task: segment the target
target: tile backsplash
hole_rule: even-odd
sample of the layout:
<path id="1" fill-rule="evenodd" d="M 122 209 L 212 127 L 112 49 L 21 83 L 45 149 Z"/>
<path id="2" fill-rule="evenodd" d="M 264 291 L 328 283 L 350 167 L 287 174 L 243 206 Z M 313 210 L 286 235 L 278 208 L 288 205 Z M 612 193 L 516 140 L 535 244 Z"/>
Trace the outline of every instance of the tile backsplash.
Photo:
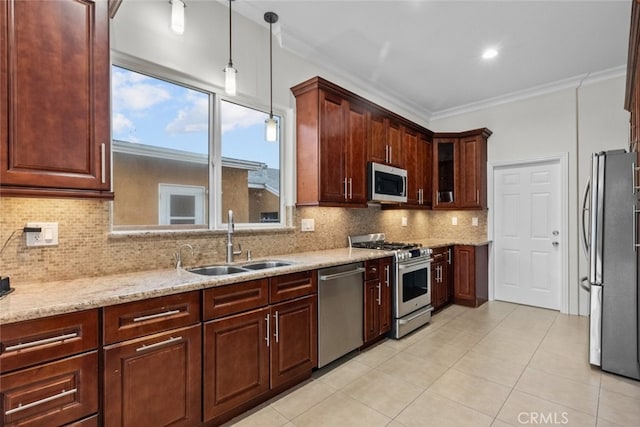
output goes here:
<path id="1" fill-rule="evenodd" d="M 193 258 L 185 252 L 183 262 L 185 266 L 191 266 L 224 262 L 226 250 L 226 231 L 129 234 L 110 233 L 110 202 L 91 200 L 18 198 L 4 197 L 0 199 L 0 248 L 14 231 L 19 230 L 7 243 L 0 257 L 0 276 L 11 276 L 12 283 L 31 281 L 50 281 L 174 267 L 173 254 L 179 245 L 189 242 L 195 249 Z M 370 233 L 384 231 L 389 241 L 408 241 L 429 238 L 442 238 L 455 240 L 484 239 L 487 235 L 487 211 L 445 211 L 383 210 L 376 205 L 361 209 L 325 208 L 308 207 L 289 210 L 293 227 L 274 231 L 236 231 L 233 242 L 241 244 L 244 251 L 237 259 L 246 259 L 246 250 L 250 249 L 254 258 L 276 256 L 280 254 L 346 247 L 348 235 Z M 59 222 L 59 245 L 48 247 L 27 248 L 22 228 L 30 221 Z M 311 217 L 315 222 L 315 232 L 300 232 L 300 220 Z M 478 218 L 478 226 L 471 226 L 473 216 Z M 452 225 L 452 217 L 457 217 L 457 225 Z M 404 217 L 408 226 L 401 226 Z"/>

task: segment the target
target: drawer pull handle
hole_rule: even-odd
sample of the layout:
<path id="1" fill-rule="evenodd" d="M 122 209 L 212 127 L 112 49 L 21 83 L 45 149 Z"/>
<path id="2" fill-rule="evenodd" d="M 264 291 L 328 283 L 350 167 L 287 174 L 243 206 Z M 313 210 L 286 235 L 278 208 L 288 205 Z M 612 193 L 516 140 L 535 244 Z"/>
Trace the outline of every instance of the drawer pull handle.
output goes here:
<path id="1" fill-rule="evenodd" d="M 17 407 L 6 411 L 4 416 L 8 416 L 31 408 L 51 401 L 57 399 L 70 395 L 74 394 L 78 391 L 75 388 L 66 392 L 63 388 L 63 391 L 55 395 L 45 398 L 23 405 L 21 404 Z"/>
<path id="2" fill-rule="evenodd" d="M 152 344 L 148 345 L 144 345 L 144 344 L 140 347 L 136 349 L 136 352 L 144 351 L 166 345 L 176 342 L 181 341 L 182 337 L 180 336 L 178 337 L 171 337 L 167 340 Z"/>
<path id="3" fill-rule="evenodd" d="M 164 312 L 150 315 L 136 317 L 133 320 L 133 322 L 140 322 L 153 319 L 169 316 L 180 313 L 180 310 L 172 310 Z"/>
<path id="4" fill-rule="evenodd" d="M 5 347 L 5 352 L 16 351 L 34 347 L 47 344 L 59 342 L 61 343 L 65 340 L 78 337 L 78 332 L 67 334 L 53 337 L 34 341 L 26 343 L 9 346 Z"/>

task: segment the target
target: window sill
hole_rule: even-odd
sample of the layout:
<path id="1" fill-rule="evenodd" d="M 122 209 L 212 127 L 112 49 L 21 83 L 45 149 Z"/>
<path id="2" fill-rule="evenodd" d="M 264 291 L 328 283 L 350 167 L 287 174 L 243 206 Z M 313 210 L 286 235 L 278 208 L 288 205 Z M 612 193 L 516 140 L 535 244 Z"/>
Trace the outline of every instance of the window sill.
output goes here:
<path id="1" fill-rule="evenodd" d="M 156 229 L 152 230 L 114 230 L 108 233 L 108 239 L 142 238 L 185 237 L 223 236 L 227 234 L 227 229 L 219 229 L 215 230 L 207 229 L 163 230 Z M 234 233 L 236 235 L 271 234 L 284 234 L 296 232 L 296 227 L 290 227 L 284 226 L 280 227 L 258 228 L 241 228 L 236 225 Z"/>

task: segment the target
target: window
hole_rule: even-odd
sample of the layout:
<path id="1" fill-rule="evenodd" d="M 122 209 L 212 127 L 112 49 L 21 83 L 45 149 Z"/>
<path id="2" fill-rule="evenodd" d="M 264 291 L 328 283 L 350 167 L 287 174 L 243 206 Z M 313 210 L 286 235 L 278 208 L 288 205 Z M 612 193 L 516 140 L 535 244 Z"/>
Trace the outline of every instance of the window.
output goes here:
<path id="1" fill-rule="evenodd" d="M 264 123 L 269 115 L 253 108 L 222 100 L 213 93 L 180 83 L 143 74 L 114 65 L 112 69 L 112 114 L 113 188 L 116 195 L 113 207 L 113 230 L 163 229 L 210 229 L 226 227 L 227 211 L 233 209 L 235 223 L 240 226 L 259 227 L 279 225 L 282 221 L 280 158 L 280 142 L 266 142 L 264 136 Z"/>

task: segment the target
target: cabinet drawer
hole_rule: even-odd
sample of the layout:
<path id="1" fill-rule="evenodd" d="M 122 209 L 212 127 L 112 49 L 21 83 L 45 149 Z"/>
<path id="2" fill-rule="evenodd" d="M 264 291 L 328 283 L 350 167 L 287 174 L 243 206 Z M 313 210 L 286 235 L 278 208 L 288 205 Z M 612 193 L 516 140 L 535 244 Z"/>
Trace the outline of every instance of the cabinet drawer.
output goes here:
<path id="1" fill-rule="evenodd" d="M 104 343 L 108 344 L 138 337 L 200 322 L 200 305 L 199 292 L 191 292 L 161 297 L 113 306 L 105 307 L 103 313 Z"/>
<path id="2" fill-rule="evenodd" d="M 379 279 L 379 273 L 380 275 L 379 269 L 380 265 L 379 264 L 379 260 L 369 260 L 365 262 L 365 281 L 371 280 L 375 280 Z"/>
<path id="3" fill-rule="evenodd" d="M 317 276 L 315 270 L 306 271 L 279 276 L 272 277 L 270 280 L 270 302 L 275 303 L 311 294 L 317 293 Z"/>
<path id="4" fill-rule="evenodd" d="M 450 258 L 450 252 L 449 254 L 450 247 L 439 247 L 437 248 L 433 248 L 433 254 L 432 252 L 433 261 L 435 262 L 442 261 L 446 261 L 448 262 Z"/>
<path id="5" fill-rule="evenodd" d="M 53 360 L 97 348 L 98 342 L 98 317 L 97 310 L 84 311 L 9 324 L 1 326 L 0 345 L 0 368 L 2 373 Z"/>
<path id="6" fill-rule="evenodd" d="M 268 279 L 261 279 L 242 283 L 206 289 L 203 294 L 204 318 L 206 320 L 241 312 L 268 305 L 269 299 L 268 289 L 269 283 Z"/>
<path id="7" fill-rule="evenodd" d="M 74 422 L 64 427 L 98 427 L 99 425 L 98 419 L 98 415 L 95 415 L 88 418 Z"/>
<path id="8" fill-rule="evenodd" d="M 3 425 L 8 427 L 15 426 L 43 426 L 64 425 L 88 416 L 98 411 L 98 361 L 97 350 L 86 354 L 75 356 L 0 376 L 0 390 L 2 398 L 2 409 Z"/>

